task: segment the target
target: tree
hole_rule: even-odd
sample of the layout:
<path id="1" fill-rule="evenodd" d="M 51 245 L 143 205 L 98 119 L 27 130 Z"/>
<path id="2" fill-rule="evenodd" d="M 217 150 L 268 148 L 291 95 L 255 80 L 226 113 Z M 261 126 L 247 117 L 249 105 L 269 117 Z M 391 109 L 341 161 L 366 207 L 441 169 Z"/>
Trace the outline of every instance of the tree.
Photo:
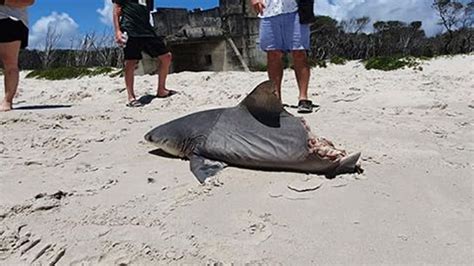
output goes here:
<path id="1" fill-rule="evenodd" d="M 115 45 L 114 35 L 109 32 L 111 32 L 111 28 L 105 28 L 101 34 L 98 34 L 94 31 L 85 34 L 82 44 L 79 50 L 81 51 L 83 60 L 81 63 L 81 66 L 87 66 L 91 64 L 102 66 L 111 66 L 116 59 L 117 55 L 116 43 Z"/>
<path id="2" fill-rule="evenodd" d="M 351 18 L 351 19 L 347 21 L 343 20 L 340 22 L 340 25 L 346 33 L 353 33 L 357 34 L 365 29 L 369 22 L 370 22 L 370 18 L 365 16 L 364 17 L 356 18 Z"/>
<path id="3" fill-rule="evenodd" d="M 49 24 L 47 28 L 47 30 L 44 41 L 44 49 L 41 57 L 43 66 L 44 70 L 45 69 L 49 67 L 53 61 L 57 50 L 56 49 L 61 38 L 61 34 L 57 31 L 57 29 L 56 25 L 53 25 Z"/>
<path id="4" fill-rule="evenodd" d="M 465 7 L 463 3 L 455 0 L 434 0 L 432 6 L 438 14 L 440 18 L 439 24 L 443 26 L 450 34 L 459 27 L 463 19 L 463 15 Z"/>
<path id="5" fill-rule="evenodd" d="M 325 58 L 331 57 L 331 55 L 335 50 L 336 46 L 338 42 L 338 38 L 340 30 L 340 27 L 338 27 L 338 22 L 330 17 L 326 16 L 317 16 L 315 22 L 311 25 L 312 43 L 312 53 L 314 58 L 318 60 L 327 59 Z"/>
<path id="6" fill-rule="evenodd" d="M 465 5 L 463 18 L 462 21 L 462 27 L 465 28 L 469 28 L 473 27 L 474 19 L 474 1 L 471 1 Z"/>
<path id="7" fill-rule="evenodd" d="M 432 8 L 437 12 L 440 19 L 439 24 L 444 27 L 448 34 L 447 34 L 444 46 L 444 53 L 454 52 L 453 49 L 452 44 L 456 46 L 453 42 L 455 43 L 455 39 L 464 36 L 456 36 L 455 31 L 458 30 L 462 30 L 467 28 L 472 27 L 472 20 L 473 14 L 474 2 L 472 1 L 466 4 L 462 2 L 455 0 L 433 0 Z M 462 46 L 465 46 L 466 39 L 464 38 Z"/>

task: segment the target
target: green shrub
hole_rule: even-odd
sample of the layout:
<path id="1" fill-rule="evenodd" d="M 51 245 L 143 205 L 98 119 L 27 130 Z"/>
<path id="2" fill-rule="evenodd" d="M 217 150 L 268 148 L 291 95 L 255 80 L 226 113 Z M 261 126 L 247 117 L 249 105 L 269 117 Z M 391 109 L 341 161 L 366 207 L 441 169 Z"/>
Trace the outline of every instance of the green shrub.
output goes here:
<path id="1" fill-rule="evenodd" d="M 92 77 L 90 76 L 104 75 L 109 73 L 113 71 L 113 69 L 109 67 L 102 67 L 91 69 L 80 67 L 61 67 L 59 68 L 54 68 L 42 70 L 34 70 L 27 74 L 26 78 L 32 78 L 52 80 L 60 80 L 75 79 L 87 76 Z"/>
<path id="2" fill-rule="evenodd" d="M 372 69 L 387 71 L 399 69 L 406 67 L 416 70 L 422 71 L 421 63 L 419 58 L 411 57 L 374 57 L 370 58 L 364 62 L 365 68 L 369 70 Z"/>
<path id="3" fill-rule="evenodd" d="M 427 61 L 432 59 L 435 57 L 421 56 L 417 58 L 424 61 Z"/>
<path id="4" fill-rule="evenodd" d="M 407 66 L 408 62 L 402 58 L 396 57 L 373 57 L 365 61 L 365 68 L 368 70 L 373 69 L 387 71 L 399 69 L 404 67 Z"/>
<path id="5" fill-rule="evenodd" d="M 290 59 L 288 54 L 285 54 L 282 59 L 283 67 L 284 69 L 293 68 L 293 65 L 291 60 Z"/>
<path id="6" fill-rule="evenodd" d="M 253 71 L 262 72 L 266 72 L 267 70 L 267 65 L 262 63 L 258 63 L 256 64 L 252 66 L 251 65 L 251 70 Z"/>
<path id="7" fill-rule="evenodd" d="M 114 71 L 115 70 L 111 67 L 100 67 L 92 69 L 91 74 L 88 76 L 91 76 L 106 75 Z"/>
<path id="8" fill-rule="evenodd" d="M 43 70 L 34 70 L 27 75 L 26 78 L 32 78 L 52 80 L 61 80 L 79 78 L 83 76 L 87 75 L 91 72 L 86 68 L 63 67 L 59 68 L 55 68 Z"/>
<path id="9" fill-rule="evenodd" d="M 327 62 L 325 60 L 313 59 L 309 59 L 309 61 L 310 67 L 314 67 L 327 68 Z"/>
<path id="10" fill-rule="evenodd" d="M 330 63 L 338 65 L 344 65 L 347 61 L 346 59 L 338 56 L 333 56 L 332 58 L 331 56 Z"/>
<path id="11" fill-rule="evenodd" d="M 121 69 L 117 70 L 109 75 L 109 77 L 113 78 L 118 77 L 123 77 L 124 75 L 124 71 L 122 67 Z"/>

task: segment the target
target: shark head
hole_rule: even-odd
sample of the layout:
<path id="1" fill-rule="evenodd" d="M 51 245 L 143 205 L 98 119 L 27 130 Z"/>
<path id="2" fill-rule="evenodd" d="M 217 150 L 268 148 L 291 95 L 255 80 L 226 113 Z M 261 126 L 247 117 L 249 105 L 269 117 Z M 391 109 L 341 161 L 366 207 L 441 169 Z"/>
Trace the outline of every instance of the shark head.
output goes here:
<path id="1" fill-rule="evenodd" d="M 145 140 L 146 140 L 154 145 L 159 149 L 171 155 L 179 157 L 183 157 L 184 149 L 184 139 L 181 135 L 181 130 L 177 130 L 177 127 L 172 127 L 163 125 L 152 130 L 145 135 Z"/>
<path id="2" fill-rule="evenodd" d="M 183 158 L 188 156 L 194 149 L 198 145 L 205 139 L 208 132 L 216 122 L 222 112 L 222 109 L 215 109 L 192 114 L 170 121 L 155 128 L 145 135 L 145 140 L 153 144 L 158 148 L 171 155 Z"/>
<path id="3" fill-rule="evenodd" d="M 157 127 L 146 134 L 145 139 L 149 142 L 153 143 L 156 147 L 171 155 L 179 157 L 185 157 L 208 135 L 210 130 L 219 118 L 224 109 L 217 109 L 215 110 L 195 113 L 169 122 Z M 272 127 L 279 127 L 280 113 L 284 111 L 280 99 L 277 97 L 275 84 L 270 81 L 265 81 L 257 86 L 237 107 L 246 110 L 253 116 L 261 122 Z"/>

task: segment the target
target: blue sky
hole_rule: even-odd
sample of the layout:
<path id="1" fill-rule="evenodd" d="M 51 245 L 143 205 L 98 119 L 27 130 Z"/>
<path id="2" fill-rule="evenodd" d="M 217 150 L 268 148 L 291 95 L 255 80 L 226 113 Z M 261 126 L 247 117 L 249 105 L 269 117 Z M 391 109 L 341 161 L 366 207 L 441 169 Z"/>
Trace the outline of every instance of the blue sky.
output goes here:
<path id="1" fill-rule="evenodd" d="M 80 39 L 84 33 L 93 31 L 102 32 L 107 28 L 111 28 L 111 0 L 39 0 L 29 9 L 30 19 L 30 48 L 41 48 L 47 29 L 53 25 L 62 37 L 59 46 L 66 47 L 70 46 L 74 39 Z M 337 19 L 347 19 L 355 17 L 368 16 L 372 19 L 371 23 L 380 20 L 398 20 L 410 22 L 414 20 L 422 20 L 425 31 L 430 35 L 437 33 L 442 29 L 437 25 L 438 18 L 431 6 L 432 0 L 315 0 L 315 10 L 317 14 L 330 16 Z M 181 7 L 190 9 L 197 8 L 207 9 L 218 5 L 219 0 L 155 0 L 155 7 Z"/>
<path id="2" fill-rule="evenodd" d="M 53 11 L 60 14 L 65 13 L 69 15 L 80 27 L 80 31 L 84 32 L 93 29 L 102 29 L 105 25 L 101 21 L 97 10 L 104 7 L 104 0 L 37 0 L 34 6 L 29 9 L 30 21 L 30 25 L 32 25 L 42 17 L 49 16 Z M 219 0 L 160 0 L 155 2 L 155 7 L 179 7 L 190 8 L 190 9 L 199 7 L 206 8 L 210 8 L 218 5 Z"/>

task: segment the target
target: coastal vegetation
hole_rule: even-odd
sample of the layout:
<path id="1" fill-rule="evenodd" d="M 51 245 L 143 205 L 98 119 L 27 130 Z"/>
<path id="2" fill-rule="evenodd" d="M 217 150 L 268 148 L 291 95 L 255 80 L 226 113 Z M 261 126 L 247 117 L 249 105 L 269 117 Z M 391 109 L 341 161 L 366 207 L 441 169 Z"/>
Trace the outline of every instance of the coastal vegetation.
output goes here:
<path id="1" fill-rule="evenodd" d="M 474 52 L 474 38 L 473 19 L 474 1 L 438 0 L 433 0 L 432 7 L 438 16 L 442 31 L 432 36 L 427 36 L 420 21 L 405 22 L 399 21 L 372 21 L 370 17 L 362 17 L 339 21 L 327 16 L 318 16 L 311 26 L 311 48 L 309 52 L 311 66 L 325 67 L 329 64 L 344 64 L 349 60 L 362 60 L 367 69 L 391 70 L 406 67 L 419 69 L 416 58 L 430 58 L 443 55 L 466 54 Z M 94 75 L 93 67 L 109 67 L 122 68 L 123 51 L 115 46 L 112 34 L 105 32 L 103 34 L 89 33 L 85 35 L 78 46 L 67 49 L 55 49 L 60 37 L 54 30 L 50 29 L 44 42 L 43 49 L 39 50 L 23 50 L 20 55 L 20 69 L 35 69 L 29 76 L 39 78 L 50 78 L 73 77 Z M 266 65 L 251 66 L 253 71 L 266 71 Z M 291 61 L 285 56 L 284 66 L 291 67 Z"/>

